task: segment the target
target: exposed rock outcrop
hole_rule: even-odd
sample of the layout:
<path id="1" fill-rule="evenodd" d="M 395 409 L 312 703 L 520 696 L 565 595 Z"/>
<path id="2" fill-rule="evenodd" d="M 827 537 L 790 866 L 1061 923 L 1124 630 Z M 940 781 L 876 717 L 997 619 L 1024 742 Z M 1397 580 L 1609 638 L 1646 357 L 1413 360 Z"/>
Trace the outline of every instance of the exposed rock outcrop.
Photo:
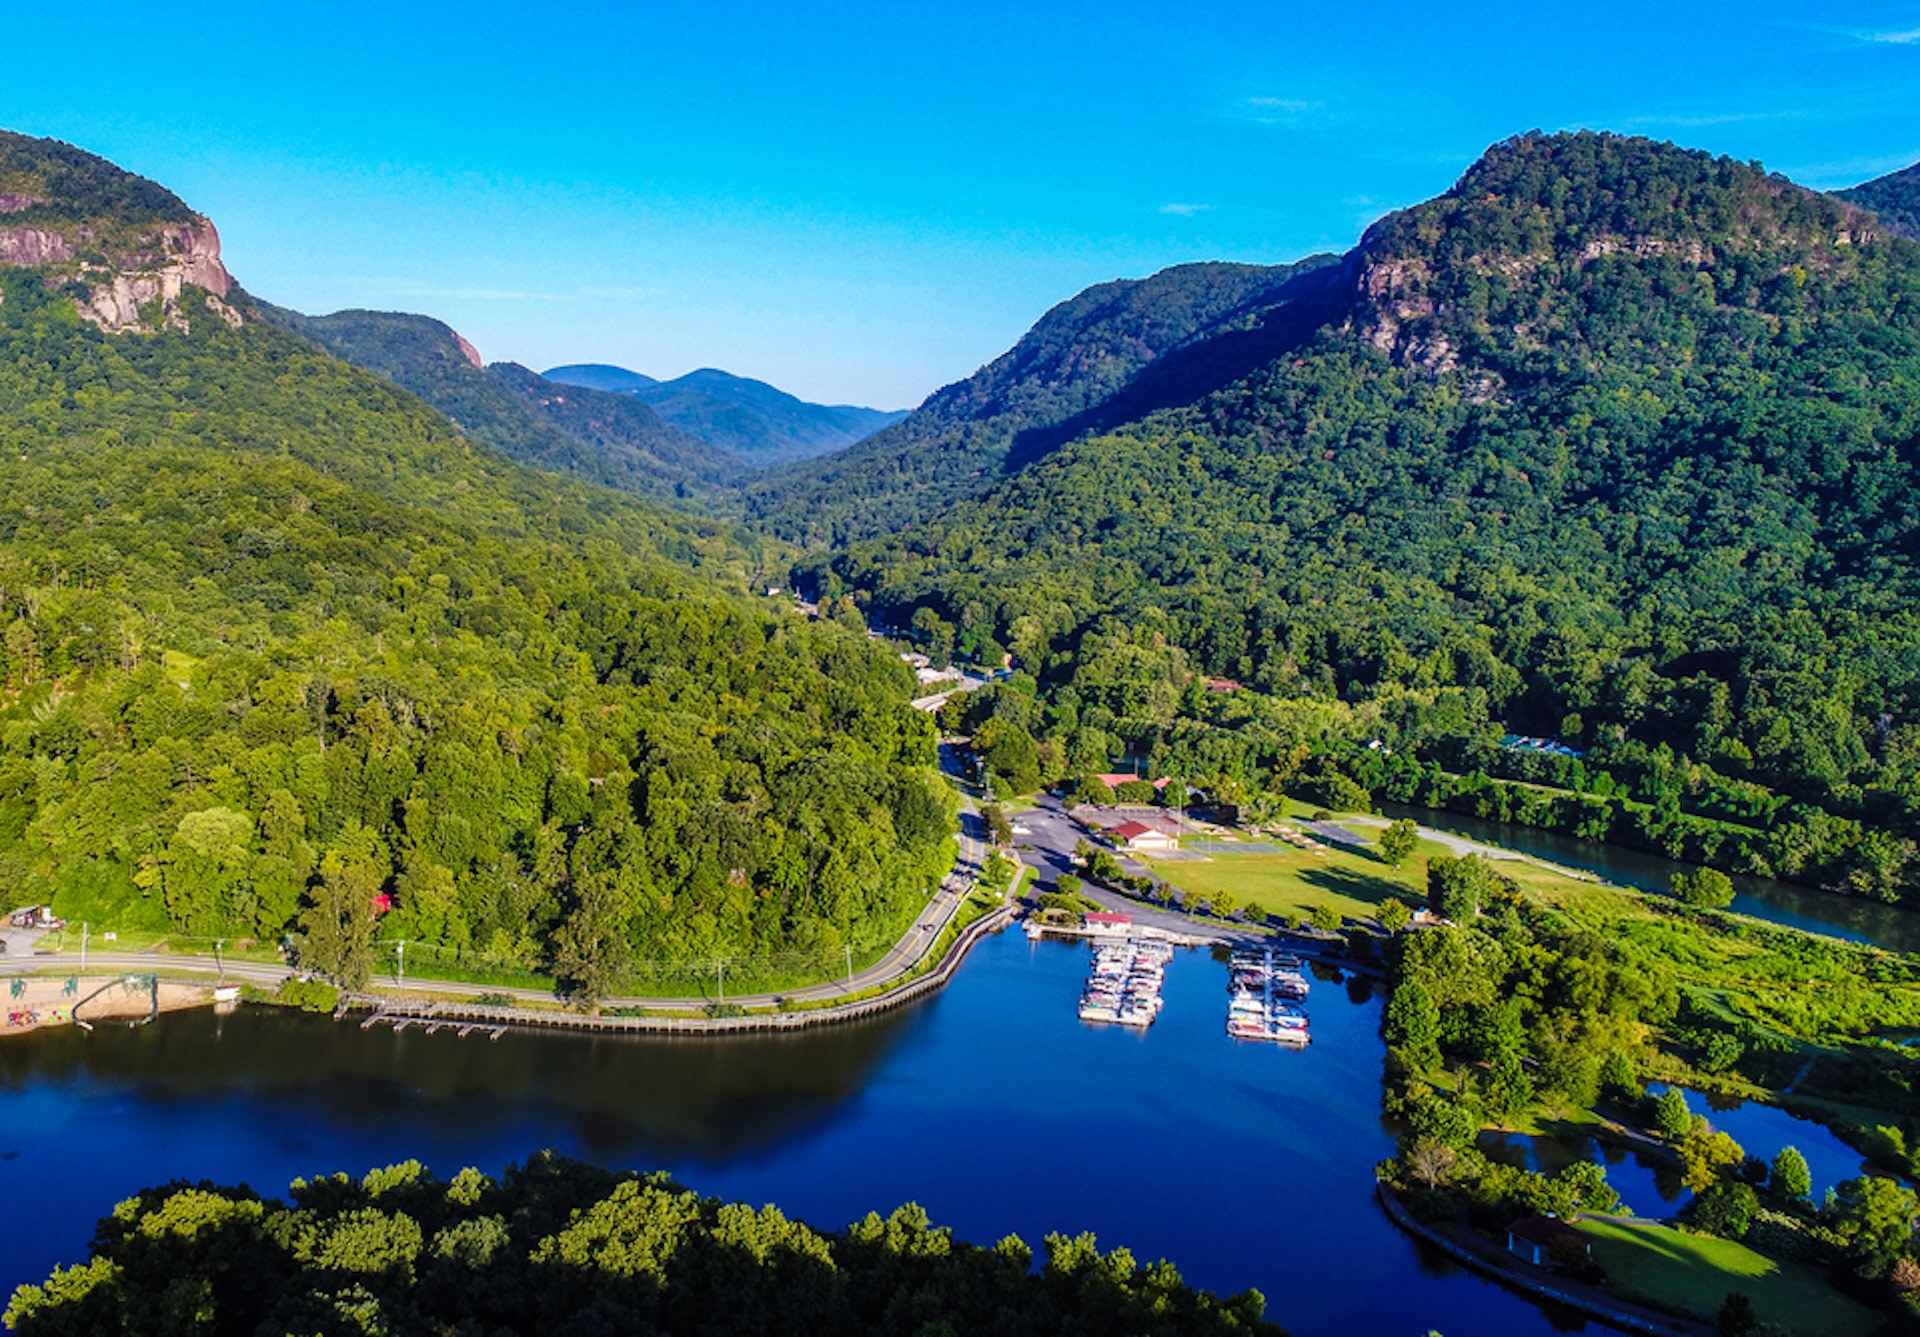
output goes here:
<path id="1" fill-rule="evenodd" d="M 64 264 L 74 258 L 73 248 L 59 232 L 39 227 L 0 228 L 0 265 L 28 267 L 37 267 L 52 264 Z"/>
<path id="2" fill-rule="evenodd" d="M 106 255 L 104 264 L 90 257 L 100 255 L 100 242 L 92 228 L 81 225 L 64 232 L 45 227 L 0 228 L 0 265 L 59 270 L 48 276 L 49 284 L 77 281 L 86 289 L 86 297 L 77 299 L 82 315 L 108 333 L 150 328 L 142 312 L 159 302 L 158 327 L 186 328 L 179 301 L 189 285 L 205 290 L 216 313 L 230 324 L 239 323 L 239 314 L 219 300 L 231 293 L 233 281 L 221 260 L 218 232 L 210 222 L 198 217 L 190 222 L 160 223 L 119 253 Z"/>
<path id="3" fill-rule="evenodd" d="M 459 349 L 468 362 L 477 370 L 485 370 L 485 365 L 479 352 L 474 346 L 456 331 L 450 331 Z"/>

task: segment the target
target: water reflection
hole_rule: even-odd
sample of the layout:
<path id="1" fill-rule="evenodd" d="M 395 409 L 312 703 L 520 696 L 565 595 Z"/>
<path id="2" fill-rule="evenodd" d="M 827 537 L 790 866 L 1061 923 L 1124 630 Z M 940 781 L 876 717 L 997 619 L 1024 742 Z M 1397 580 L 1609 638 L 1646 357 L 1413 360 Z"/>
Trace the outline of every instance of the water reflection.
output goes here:
<path id="1" fill-rule="evenodd" d="M 1609 1183 L 1638 1216 L 1664 1217 L 1680 1209 L 1690 1194 L 1681 1183 L 1678 1162 L 1662 1151 L 1598 1136 L 1586 1128 L 1570 1128 L 1539 1135 L 1484 1133 L 1478 1144 L 1491 1159 L 1550 1175 L 1578 1160 L 1595 1160 L 1606 1168 Z M 1750 1155 L 1769 1162 L 1785 1147 L 1795 1146 L 1808 1162 L 1814 1199 L 1818 1201 L 1830 1187 L 1864 1172 L 1864 1158 L 1824 1125 L 1795 1116 L 1776 1106 L 1689 1091 L 1687 1100 L 1695 1113 L 1706 1115 L 1714 1129 L 1727 1133 Z M 1648 1088 L 1653 1097 L 1666 1088 L 1657 1082 Z"/>
<path id="2" fill-rule="evenodd" d="M 0 1046 L 0 1088 L 20 1089 L 39 1083 L 111 1085 L 149 1102 L 191 1104 L 213 1094 L 322 1111 L 328 1119 L 357 1125 L 446 1116 L 452 1110 L 468 1130 L 504 1127 L 531 1117 L 569 1129 L 588 1154 L 616 1159 L 641 1149 L 676 1160 L 713 1161 L 754 1153 L 823 1125 L 862 1089 L 876 1067 L 914 1024 L 910 1012 L 802 1035 L 738 1038 L 718 1044 L 674 1037 L 507 1033 L 501 1039 L 340 1024 L 273 1009 L 248 1008 L 228 1017 L 198 1010 L 138 1029 L 102 1028 L 91 1035 L 70 1027 Z"/>
<path id="3" fill-rule="evenodd" d="M 1735 876 L 1736 898 L 1729 909 L 1766 921 L 1859 942 L 1870 942 L 1899 952 L 1920 952 L 1920 915 L 1913 911 L 1772 880 Z M 1613 882 L 1653 892 L 1667 892 L 1674 873 L 1691 870 L 1691 866 L 1639 851 L 1584 841 L 1532 828 L 1485 821 L 1449 812 L 1384 803 L 1381 812 L 1390 817 L 1408 816 L 1428 827 L 1591 872 Z"/>
<path id="4" fill-rule="evenodd" d="M 1303 1050 L 1236 1042 L 1225 1034 L 1226 970 L 1206 953 L 1181 951 L 1169 965 L 1161 1020 L 1146 1033 L 1080 1023 L 1075 1005 L 1088 966 L 1084 947 L 991 937 L 936 999 L 873 1025 L 756 1041 L 631 1042 L 541 1035 L 461 1040 L 246 1009 L 236 1016 L 177 1015 L 141 1032 L 51 1032 L 0 1042 L 0 1204 L 36 1203 L 34 1215 L 0 1212 L 0 1289 L 81 1257 L 96 1218 L 134 1188 L 175 1178 L 246 1182 L 278 1194 L 292 1176 L 369 1167 L 416 1155 L 445 1175 L 467 1164 L 496 1170 L 545 1146 L 617 1165 L 666 1169 L 700 1192 L 779 1206 L 827 1229 L 912 1199 L 972 1241 L 1089 1230 L 1145 1259 L 1172 1258 L 1196 1284 L 1230 1292 L 1257 1286 L 1295 1337 L 1438 1331 L 1540 1337 L 1567 1324 L 1493 1284 L 1423 1253 L 1388 1221 L 1373 1199 L 1373 1166 L 1394 1150 L 1380 1119 L 1380 1000 L 1369 982 L 1333 967 L 1315 971 L 1312 1045 Z"/>

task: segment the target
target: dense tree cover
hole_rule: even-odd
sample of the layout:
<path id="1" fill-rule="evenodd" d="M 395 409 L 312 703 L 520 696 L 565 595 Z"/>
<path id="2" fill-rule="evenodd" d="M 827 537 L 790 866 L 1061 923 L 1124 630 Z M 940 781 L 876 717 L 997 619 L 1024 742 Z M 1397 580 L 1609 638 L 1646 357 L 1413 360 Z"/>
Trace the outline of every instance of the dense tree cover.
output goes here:
<path id="1" fill-rule="evenodd" d="M 1038 738 L 1059 740 L 1073 770 L 1102 768 L 1124 751 L 1259 783 L 1290 767 L 1306 782 L 1345 773 L 1377 792 L 1393 766 L 1486 764 L 1504 730 L 1561 736 L 1626 786 L 1606 825 L 1692 857 L 1895 898 L 1916 884 L 1912 839 L 1920 806 L 1920 633 L 1915 445 L 1920 436 L 1920 245 L 1883 239 L 1860 211 L 1735 162 L 1618 136 L 1529 136 L 1499 146 L 1441 199 L 1382 220 L 1337 270 L 1344 299 L 1336 314 L 1229 388 L 1059 449 L 930 523 L 815 560 L 802 575 L 826 594 L 855 593 L 873 618 L 989 660 L 1006 652 L 1042 686 Z M 1203 689 L 1209 673 L 1246 686 L 1225 696 Z"/>
<path id="2" fill-rule="evenodd" d="M 1158 406 L 1198 384 L 1212 390 L 1241 374 L 1271 340 L 1302 291 L 1298 280 L 1327 261 L 1322 256 L 1291 267 L 1209 263 L 1176 266 L 1147 278 L 1100 284 L 1053 308 L 1007 353 L 968 379 L 941 389 L 902 422 L 836 455 L 773 471 L 747 487 L 747 513 L 772 531 L 803 542 L 834 543 L 886 533 L 929 518 L 952 501 L 979 494 L 1028 459 L 1090 428 L 1117 404 Z"/>
<path id="3" fill-rule="evenodd" d="M 647 405 L 629 396 L 553 383 L 512 362 L 476 367 L 455 332 L 430 316 L 351 310 L 314 318 L 254 299 L 256 308 L 274 324 L 308 339 L 342 359 L 386 377 L 449 417 L 463 431 L 523 463 L 642 495 L 700 501 L 746 475 L 739 463 L 705 442 L 661 421 Z"/>
<path id="4" fill-rule="evenodd" d="M 1835 193 L 1841 198 L 1873 211 L 1889 228 L 1905 236 L 1920 240 L 1920 163 L 1852 188 Z"/>
<path id="5" fill-rule="evenodd" d="M 108 229 L 154 223 L 195 221 L 198 217 L 184 202 L 160 184 L 125 171 L 104 159 L 60 141 L 0 130 L 0 193 L 24 197 L 33 202 L 6 214 L 10 226 L 54 226 L 83 222 Z"/>
<path id="6" fill-rule="evenodd" d="M 22 1337 L 134 1334 L 251 1337 L 256 1333 L 474 1333 L 585 1337 L 607 1334 L 929 1334 L 1252 1334 L 1280 1337 L 1257 1291 L 1224 1300 L 1186 1285 L 1170 1263 L 1139 1264 L 1125 1247 L 1101 1253 L 1092 1235 L 1048 1235 L 1042 1267 L 1016 1236 L 989 1248 L 959 1242 L 912 1203 L 828 1234 L 765 1208 L 701 1197 L 661 1175 L 610 1171 L 544 1154 L 494 1180 L 470 1168 L 443 1182 L 413 1161 L 373 1171 L 357 1182 L 343 1175 L 292 1183 L 287 1201 L 263 1199 L 249 1189 L 176 1182 L 128 1198 L 98 1225 L 89 1260 L 15 1292 L 4 1319 Z"/>
<path id="7" fill-rule="evenodd" d="M 1484 1127 L 1514 1128 L 1589 1109 L 1663 1140 L 1692 1199 L 1682 1217 L 1691 1228 L 1741 1239 L 1773 1257 L 1835 1264 L 1836 1280 L 1862 1299 L 1915 1314 L 1920 1270 L 1914 1259 L 1913 1192 L 1895 1180 L 1871 1174 L 1846 1182 L 1824 1205 L 1811 1202 L 1808 1162 L 1790 1146 L 1768 1163 L 1750 1156 L 1676 1085 L 1649 1094 L 1642 1075 L 1740 1093 L 1794 1089 L 1791 1098 L 1848 1133 L 1880 1164 L 1911 1174 L 1904 1146 L 1917 1114 L 1914 1057 L 1881 1035 L 1920 1015 L 1920 982 L 1910 958 L 1621 893 L 1585 893 L 1556 908 L 1491 870 L 1487 903 L 1454 925 L 1402 933 L 1388 955 L 1391 991 L 1382 1019 L 1388 1081 L 1386 1107 L 1403 1127 L 1399 1153 L 1381 1172 L 1412 1195 L 1414 1210 L 1449 1226 L 1460 1216 L 1497 1236 L 1520 1214 L 1612 1208 L 1601 1165 L 1581 1162 L 1551 1179 L 1491 1160 L 1476 1142 Z M 1561 1262 L 1572 1271 L 1599 1280 L 1589 1260 L 1571 1254 Z M 1458 877 L 1457 860 L 1446 863 L 1443 878 Z"/>
<path id="8" fill-rule="evenodd" d="M 553 971 L 587 994 L 684 958 L 779 956 L 796 971 L 889 941 L 943 870 L 952 802 L 936 774 L 931 722 L 907 707 L 913 679 L 890 653 L 832 622 L 809 623 L 737 593 L 765 560 L 728 531 L 526 470 L 466 440 L 413 398 L 255 320 L 235 329 L 187 299 L 191 335 L 103 336 L 29 271 L 0 272 L 0 584 L 0 877 L 16 901 L 49 900 L 72 919 L 202 938 L 295 936 L 301 959 L 349 982 L 367 972 L 376 902 L 392 906 L 377 936 L 422 945 L 408 959 L 421 967 L 457 954 Z"/>

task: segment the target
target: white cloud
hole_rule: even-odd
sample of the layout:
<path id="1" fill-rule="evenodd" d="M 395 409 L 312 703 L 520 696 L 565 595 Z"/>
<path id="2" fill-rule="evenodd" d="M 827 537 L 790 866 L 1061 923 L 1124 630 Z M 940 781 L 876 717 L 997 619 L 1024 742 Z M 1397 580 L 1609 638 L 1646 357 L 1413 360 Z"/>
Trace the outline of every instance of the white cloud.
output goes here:
<path id="1" fill-rule="evenodd" d="M 1747 123 L 1805 119 L 1806 115 L 1803 111 L 1787 110 L 1783 111 L 1751 111 L 1696 114 L 1647 114 L 1629 117 L 1623 124 L 1633 127 L 1665 126 L 1692 129 Z"/>
<path id="2" fill-rule="evenodd" d="M 1861 40 L 1877 44 L 1900 45 L 1911 45 L 1920 43 L 1920 27 L 1902 31 L 1858 31 L 1854 35 Z"/>
<path id="3" fill-rule="evenodd" d="M 409 283 L 398 283 L 387 288 L 392 295 L 412 298 L 419 297 L 469 301 L 550 301 L 563 299 L 565 294 L 480 287 L 425 285 Z"/>
<path id="4" fill-rule="evenodd" d="M 1212 206 L 1202 203 L 1167 203 L 1160 206 L 1158 212 L 1164 215 L 1168 215 L 1189 218 L 1208 211 Z"/>
<path id="5" fill-rule="evenodd" d="M 1276 111 L 1298 114 L 1315 109 L 1322 104 L 1301 99 L 1283 98 L 1272 96 L 1254 96 L 1247 99 L 1247 105 L 1261 110 Z"/>

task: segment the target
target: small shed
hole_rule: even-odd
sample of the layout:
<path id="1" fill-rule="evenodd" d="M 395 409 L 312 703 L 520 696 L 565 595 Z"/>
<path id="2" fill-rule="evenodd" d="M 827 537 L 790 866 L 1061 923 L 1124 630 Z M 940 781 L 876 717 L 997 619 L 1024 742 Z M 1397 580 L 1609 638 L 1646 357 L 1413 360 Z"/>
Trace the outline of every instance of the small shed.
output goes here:
<path id="1" fill-rule="evenodd" d="M 1557 1247 L 1564 1249 L 1570 1247 L 1591 1256 L 1591 1240 L 1587 1235 L 1562 1219 L 1549 1215 L 1520 1219 L 1510 1224 L 1507 1234 L 1507 1247 L 1510 1252 L 1535 1265 L 1546 1265 Z"/>

